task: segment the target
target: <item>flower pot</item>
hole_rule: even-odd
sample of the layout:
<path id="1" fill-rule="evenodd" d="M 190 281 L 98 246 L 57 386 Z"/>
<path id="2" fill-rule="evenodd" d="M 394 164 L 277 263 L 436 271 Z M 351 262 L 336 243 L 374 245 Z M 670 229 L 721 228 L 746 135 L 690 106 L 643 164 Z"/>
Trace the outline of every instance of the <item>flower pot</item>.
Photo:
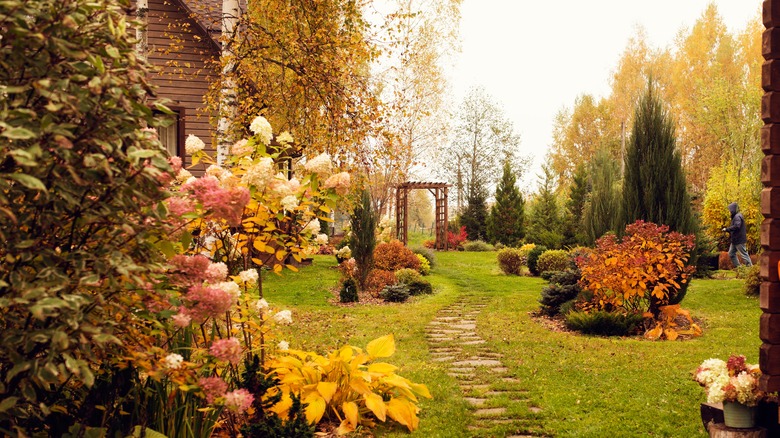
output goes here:
<path id="1" fill-rule="evenodd" d="M 724 423 L 727 427 L 736 428 L 751 428 L 755 427 L 755 418 L 756 408 L 736 402 L 723 401 L 723 409 Z"/>

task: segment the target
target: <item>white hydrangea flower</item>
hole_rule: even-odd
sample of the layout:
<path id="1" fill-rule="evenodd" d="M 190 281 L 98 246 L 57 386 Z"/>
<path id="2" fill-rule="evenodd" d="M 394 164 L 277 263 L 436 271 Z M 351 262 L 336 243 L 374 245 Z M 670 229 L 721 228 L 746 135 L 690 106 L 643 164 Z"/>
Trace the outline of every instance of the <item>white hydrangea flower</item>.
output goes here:
<path id="1" fill-rule="evenodd" d="M 176 177 L 176 180 L 180 182 L 184 182 L 189 180 L 190 178 L 194 178 L 192 174 L 186 169 L 181 169 L 178 173 Z"/>
<path id="2" fill-rule="evenodd" d="M 289 348 L 289 343 L 286 341 L 283 340 L 279 342 L 277 346 L 279 350 L 283 351 L 287 351 Z"/>
<path id="3" fill-rule="evenodd" d="M 295 142 L 291 134 L 287 131 L 283 131 L 282 133 L 278 135 L 276 139 L 279 143 L 283 144 L 287 144 Z"/>
<path id="4" fill-rule="evenodd" d="M 267 185 L 269 181 L 273 178 L 273 166 L 274 168 L 273 160 L 269 157 L 264 157 L 259 159 L 257 163 L 249 167 L 241 179 L 243 183 L 260 188 L 262 188 Z"/>
<path id="5" fill-rule="evenodd" d="M 230 294 L 237 299 L 241 294 L 240 287 L 236 282 L 232 281 L 228 281 L 224 282 L 221 282 L 214 285 L 214 287 L 221 289 L 226 292 Z"/>
<path id="6" fill-rule="evenodd" d="M 320 175 L 329 173 L 332 168 L 332 161 L 331 157 L 327 153 L 323 153 L 306 162 L 304 165 L 304 167 L 308 172 L 320 174 Z"/>
<path id="7" fill-rule="evenodd" d="M 263 298 L 256 302 L 255 306 L 258 313 L 264 313 L 266 309 L 270 308 L 269 307 L 269 303 Z"/>
<path id="8" fill-rule="evenodd" d="M 293 195 L 287 195 L 281 200 L 281 204 L 284 209 L 284 210 L 289 211 L 293 210 L 298 207 L 299 203 L 299 200 Z"/>
<path id="9" fill-rule="evenodd" d="M 273 135 L 271 126 L 267 119 L 262 116 L 258 116 L 250 123 L 250 129 L 252 132 L 260 137 L 264 144 L 268 145 L 271 141 Z"/>
<path id="10" fill-rule="evenodd" d="M 317 218 L 313 218 L 304 228 L 303 227 L 302 234 L 307 234 L 307 233 L 312 235 L 319 234 L 321 229 L 319 220 Z"/>
<path id="11" fill-rule="evenodd" d="M 273 318 L 276 323 L 281 324 L 292 324 L 292 315 L 290 310 L 282 310 L 274 315 Z"/>
<path id="12" fill-rule="evenodd" d="M 328 242 L 328 235 L 326 234 L 318 234 L 316 238 L 316 243 L 320 245 L 326 245 Z"/>
<path id="13" fill-rule="evenodd" d="M 256 269 L 252 268 L 247 270 L 239 272 L 239 276 L 243 282 L 250 286 L 256 284 L 259 278 L 259 275 Z"/>
<path id="14" fill-rule="evenodd" d="M 166 368 L 171 369 L 178 369 L 182 364 L 184 358 L 180 355 L 175 353 L 171 353 L 164 358 L 163 363 Z"/>
<path id="15" fill-rule="evenodd" d="M 190 133 L 185 141 L 185 149 L 186 153 L 191 155 L 197 152 L 202 151 L 205 147 L 205 143 L 198 137 Z"/>

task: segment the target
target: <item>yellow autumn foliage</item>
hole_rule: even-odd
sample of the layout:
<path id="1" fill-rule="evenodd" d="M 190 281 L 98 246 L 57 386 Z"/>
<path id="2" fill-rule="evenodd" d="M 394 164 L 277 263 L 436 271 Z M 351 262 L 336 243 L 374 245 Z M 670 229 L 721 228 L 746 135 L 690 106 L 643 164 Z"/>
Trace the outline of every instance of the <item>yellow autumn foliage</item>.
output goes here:
<path id="1" fill-rule="evenodd" d="M 280 385 L 270 390 L 265 397 L 271 397 L 281 392 L 283 398 L 271 410 L 283 418 L 287 418 L 287 414 L 292 405 L 291 394 L 297 394 L 307 406 L 306 417 L 310 423 L 317 423 L 325 416 L 340 422 L 338 433 L 345 434 L 354 431 L 358 426 L 373 427 L 376 419 L 384 423 L 389 418 L 413 431 L 419 427 L 418 408 L 418 397 L 432 398 L 426 385 L 414 383 L 396 373 L 399 367 L 385 362 L 375 362 L 376 359 L 391 357 L 395 350 L 395 342 L 392 334 L 375 339 L 368 343 L 365 352 L 357 347 L 345 346 L 324 356 L 311 352 L 296 350 L 287 350 L 267 363 L 269 371 L 276 374 L 280 381 Z"/>

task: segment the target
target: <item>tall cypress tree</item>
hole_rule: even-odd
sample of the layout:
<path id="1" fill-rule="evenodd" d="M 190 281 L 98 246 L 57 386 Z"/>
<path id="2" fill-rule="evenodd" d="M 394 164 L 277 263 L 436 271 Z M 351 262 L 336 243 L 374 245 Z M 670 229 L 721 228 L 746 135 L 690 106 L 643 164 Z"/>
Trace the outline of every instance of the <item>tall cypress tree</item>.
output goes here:
<path id="1" fill-rule="evenodd" d="M 669 226 L 671 230 L 687 234 L 695 231 L 696 227 L 681 161 L 680 153 L 676 146 L 675 126 L 672 119 L 664 107 L 651 80 L 635 111 L 635 120 L 624 161 L 625 165 L 622 210 L 622 224 L 626 225 L 640 219 Z"/>
<path id="2" fill-rule="evenodd" d="M 469 240 L 486 240 L 487 218 L 486 196 L 485 191 L 481 188 L 474 187 L 469 192 L 467 207 L 461 216 L 460 221 L 461 225 L 466 227 L 466 231 Z"/>
<path id="3" fill-rule="evenodd" d="M 592 244 L 605 233 L 611 231 L 617 231 L 621 217 L 615 213 L 620 211 L 621 194 L 620 189 L 620 171 L 618 164 L 606 150 L 598 150 L 595 155 L 590 165 L 591 169 L 591 185 L 592 189 L 583 213 L 583 226 L 587 237 L 586 244 Z"/>
<path id="4" fill-rule="evenodd" d="M 361 290 L 365 289 L 368 276 L 374 265 L 373 255 L 376 244 L 376 239 L 375 232 L 377 224 L 377 218 L 373 208 L 369 191 L 365 188 L 360 195 L 359 203 L 355 206 L 352 214 L 350 218 L 350 223 L 352 230 L 352 255 L 355 260 L 357 267 L 357 276 L 358 284 Z"/>
<path id="5" fill-rule="evenodd" d="M 551 249 L 556 249 L 561 247 L 563 242 L 563 236 L 561 228 L 561 215 L 555 190 L 555 177 L 550 167 L 546 165 L 542 167 L 544 175 L 540 189 L 529 215 L 529 227 L 527 235 L 527 239 L 534 243 L 539 244 Z"/>
<path id="6" fill-rule="evenodd" d="M 503 173 L 496 190 L 495 203 L 491 208 L 487 224 L 487 237 L 491 243 L 499 242 L 505 245 L 512 246 L 516 245 L 525 236 L 524 223 L 524 201 L 520 192 L 516 185 L 516 179 L 509 162 L 505 160 L 503 168 Z"/>

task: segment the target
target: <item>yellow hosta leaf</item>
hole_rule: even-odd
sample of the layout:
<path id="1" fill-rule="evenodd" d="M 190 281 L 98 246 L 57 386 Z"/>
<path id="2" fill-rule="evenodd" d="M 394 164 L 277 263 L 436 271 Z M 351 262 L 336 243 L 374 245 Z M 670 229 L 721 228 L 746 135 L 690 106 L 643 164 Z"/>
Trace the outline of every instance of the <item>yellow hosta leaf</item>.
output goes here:
<path id="1" fill-rule="evenodd" d="M 346 420 L 352 425 L 353 429 L 357 426 L 358 422 L 359 412 L 358 405 L 353 402 L 344 402 L 342 405 L 342 409 L 344 413 Z"/>
<path id="2" fill-rule="evenodd" d="M 356 392 L 365 396 L 372 392 L 366 380 L 360 377 L 353 377 L 350 381 L 350 388 Z"/>
<path id="3" fill-rule="evenodd" d="M 326 402 L 330 402 L 333 396 L 336 392 L 338 388 L 337 383 L 333 382 L 319 382 L 317 385 L 317 390 L 320 395 L 324 398 Z"/>
<path id="4" fill-rule="evenodd" d="M 663 328 L 659 325 L 654 328 L 650 330 L 647 331 L 644 336 L 648 339 L 654 340 L 659 339 L 663 332 Z"/>
<path id="5" fill-rule="evenodd" d="M 383 422 L 386 421 L 387 408 L 381 396 L 375 393 L 370 392 L 368 393 L 364 393 L 363 396 L 366 403 L 366 407 L 372 411 L 376 418 Z"/>
<path id="6" fill-rule="evenodd" d="M 339 426 L 335 432 L 339 435 L 345 435 L 355 431 L 355 426 L 349 423 L 348 419 L 344 419 Z"/>
<path id="7" fill-rule="evenodd" d="M 392 398 L 387 404 L 387 413 L 392 419 L 405 426 L 411 431 L 417 429 L 419 422 L 419 420 L 416 414 L 417 409 L 415 405 L 409 401 L 404 399 Z"/>
<path id="8" fill-rule="evenodd" d="M 395 348 L 394 338 L 392 334 L 391 334 L 378 338 L 372 341 L 367 345 L 366 350 L 370 356 L 375 357 L 388 357 L 394 354 Z"/>
<path id="9" fill-rule="evenodd" d="M 343 346 L 338 352 L 338 359 L 344 362 L 349 362 L 352 360 L 353 356 L 353 351 L 351 346 Z"/>
<path id="10" fill-rule="evenodd" d="M 422 384 L 411 383 L 410 386 L 412 391 L 417 394 L 421 396 L 425 397 L 432 400 L 432 396 L 429 391 L 426 385 Z"/>
<path id="11" fill-rule="evenodd" d="M 668 328 L 664 330 L 664 334 L 665 334 L 667 339 L 671 341 L 675 341 L 678 337 L 678 332 L 671 328 Z"/>
<path id="12" fill-rule="evenodd" d="M 398 367 L 394 365 L 387 363 L 383 363 L 379 362 L 377 363 L 373 363 L 368 366 L 368 373 L 388 374 L 392 373 L 398 369 Z"/>
<path id="13" fill-rule="evenodd" d="M 292 407 L 292 400 L 288 392 L 284 392 L 280 401 L 275 404 L 269 408 L 272 412 L 276 413 L 280 418 L 287 418 L 289 409 Z M 268 394 L 269 397 L 274 394 Z"/>
<path id="14" fill-rule="evenodd" d="M 324 399 L 317 393 L 311 393 L 302 401 L 308 405 L 306 408 L 306 413 L 307 421 L 311 424 L 317 424 L 321 419 L 325 412 L 326 408 L 326 403 Z"/>

